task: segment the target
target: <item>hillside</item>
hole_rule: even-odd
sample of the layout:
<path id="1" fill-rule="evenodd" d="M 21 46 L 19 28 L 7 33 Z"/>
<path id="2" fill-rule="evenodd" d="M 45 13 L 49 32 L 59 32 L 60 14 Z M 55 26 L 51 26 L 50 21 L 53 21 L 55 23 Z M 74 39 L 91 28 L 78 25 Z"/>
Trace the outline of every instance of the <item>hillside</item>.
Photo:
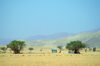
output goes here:
<path id="1" fill-rule="evenodd" d="M 28 43 L 31 43 L 29 44 L 30 45 L 30 44 L 34 46 L 40 46 L 41 45 L 41 46 L 44 46 L 45 45 L 45 46 L 50 45 L 50 46 L 56 46 L 56 45 L 54 45 L 55 41 L 57 41 L 56 39 L 60 39 L 61 38 L 61 39 L 65 37 L 74 36 L 81 33 L 91 32 L 89 33 L 90 34 L 90 33 L 98 32 L 100 30 L 100 27 L 96 29 L 93 29 L 93 30 L 88 30 L 89 31 L 81 32 L 76 34 L 76 33 L 67 33 L 67 32 L 60 32 L 60 33 L 51 34 L 51 35 L 37 35 L 37 36 L 32 36 L 25 38 L 24 39 L 22 38 L 23 40 L 25 39 L 25 42 L 26 40 L 29 40 Z M 15 39 L 10 39 L 8 38 L 8 39 L 0 39 L 0 46 L 5 46 L 10 43 L 12 40 L 17 40 L 18 38 L 15 38 Z M 41 42 L 39 42 L 40 40 L 49 40 L 50 41 L 49 44 L 44 44 L 44 42 L 42 41 L 43 44 L 41 44 Z M 53 43 L 51 42 L 51 40 L 54 40 Z M 96 36 L 97 40 L 96 41 L 98 41 L 98 38 Z M 67 40 L 65 39 L 64 41 L 66 43 L 65 40 Z M 37 40 L 39 40 L 38 43 Z M 93 40 L 93 39 L 90 39 Z M 29 41 L 31 41 L 29 42 Z M 47 42 L 48 43 L 48 41 Z M 33 44 L 33 43 L 35 43 Z M 36 45 L 36 44 L 38 44 Z M 33 42 L 34 41 L 34 42 Z M 68 41 L 67 41 L 68 42 Z M 60 44 L 60 43 L 59 44 Z M 35 44 L 35 45 L 34 44 Z M 44 45 L 43 44 L 44 44 Z M 51 45 L 52 44 L 52 45 Z"/>
<path id="2" fill-rule="evenodd" d="M 71 41 L 79 40 L 83 42 L 84 43 L 89 44 L 90 47 L 95 47 L 100 48 L 100 31 L 94 33 L 90 33 L 88 32 L 77 34 L 79 35 L 65 37 L 63 38 L 52 40 L 41 40 L 35 41 L 31 41 L 24 39 L 18 39 L 21 41 L 25 41 L 26 45 L 29 46 L 33 46 L 46 47 L 57 47 L 59 45 L 63 45 L 64 46 Z"/>

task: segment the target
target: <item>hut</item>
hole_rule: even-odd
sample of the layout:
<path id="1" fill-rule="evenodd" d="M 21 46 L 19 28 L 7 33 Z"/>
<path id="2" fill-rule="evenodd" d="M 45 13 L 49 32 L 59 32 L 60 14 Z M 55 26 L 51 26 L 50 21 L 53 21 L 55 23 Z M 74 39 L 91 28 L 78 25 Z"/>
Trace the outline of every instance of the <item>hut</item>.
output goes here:
<path id="1" fill-rule="evenodd" d="M 74 51 L 70 51 L 67 53 L 74 54 Z"/>
<path id="2" fill-rule="evenodd" d="M 57 48 L 52 48 L 52 53 L 57 53 Z"/>

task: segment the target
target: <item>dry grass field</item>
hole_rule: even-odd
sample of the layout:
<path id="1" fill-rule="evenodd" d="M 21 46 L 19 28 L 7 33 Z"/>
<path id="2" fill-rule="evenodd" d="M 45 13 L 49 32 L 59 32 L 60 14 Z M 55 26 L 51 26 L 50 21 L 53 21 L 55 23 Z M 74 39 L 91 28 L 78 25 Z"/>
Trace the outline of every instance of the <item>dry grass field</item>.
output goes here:
<path id="1" fill-rule="evenodd" d="M 13 52 L 10 52 L 9 48 L 6 52 L 7 53 L 0 53 L 0 66 L 100 66 L 100 52 L 87 52 L 87 53 L 83 50 L 79 51 L 82 53 L 80 54 L 68 54 L 68 50 L 63 50 L 62 53 L 59 53 L 59 50 L 58 53 L 51 53 L 51 48 L 41 47 L 32 47 L 35 49 L 31 51 L 28 50 L 29 47 L 27 47 L 22 51 L 20 52 L 24 54 L 13 54 Z M 3 52 L 1 49 L 0 51 Z M 43 49 L 42 50 L 42 51 L 39 50 Z"/>

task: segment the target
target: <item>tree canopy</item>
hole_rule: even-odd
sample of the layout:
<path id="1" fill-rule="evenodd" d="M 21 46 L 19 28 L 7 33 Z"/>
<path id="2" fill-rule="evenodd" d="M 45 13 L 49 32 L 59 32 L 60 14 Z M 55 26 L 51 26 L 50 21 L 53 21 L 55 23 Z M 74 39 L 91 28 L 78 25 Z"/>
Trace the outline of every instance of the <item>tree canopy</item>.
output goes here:
<path id="1" fill-rule="evenodd" d="M 20 51 L 24 48 L 22 47 L 26 46 L 25 42 L 24 41 L 20 41 L 14 40 L 12 41 L 11 42 L 11 43 L 7 45 L 7 48 L 11 48 L 11 50 L 13 50 L 15 54 L 20 53 Z"/>
<path id="2" fill-rule="evenodd" d="M 80 41 L 71 41 L 71 42 L 66 44 L 66 49 L 68 49 L 74 51 L 75 51 L 76 54 L 78 52 L 76 51 L 80 51 L 78 50 L 86 47 L 86 44 L 85 44 Z"/>

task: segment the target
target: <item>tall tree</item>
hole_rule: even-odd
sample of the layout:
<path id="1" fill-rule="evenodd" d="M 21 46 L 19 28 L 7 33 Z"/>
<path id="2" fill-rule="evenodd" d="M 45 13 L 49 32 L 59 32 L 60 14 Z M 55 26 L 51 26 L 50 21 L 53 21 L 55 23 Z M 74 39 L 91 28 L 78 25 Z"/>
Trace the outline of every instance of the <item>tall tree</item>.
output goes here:
<path id="1" fill-rule="evenodd" d="M 86 46 L 86 44 L 85 44 L 80 41 L 71 41 L 71 42 L 66 44 L 66 49 L 68 49 L 74 51 L 75 51 L 75 53 L 79 52 L 79 49 L 85 48 Z"/>
<path id="2" fill-rule="evenodd" d="M 14 40 L 12 41 L 11 42 L 11 43 L 7 45 L 7 48 L 11 48 L 11 50 L 13 50 L 15 54 L 19 54 L 20 52 L 24 47 L 25 46 L 26 46 L 25 42 L 24 41 L 20 41 Z"/>

